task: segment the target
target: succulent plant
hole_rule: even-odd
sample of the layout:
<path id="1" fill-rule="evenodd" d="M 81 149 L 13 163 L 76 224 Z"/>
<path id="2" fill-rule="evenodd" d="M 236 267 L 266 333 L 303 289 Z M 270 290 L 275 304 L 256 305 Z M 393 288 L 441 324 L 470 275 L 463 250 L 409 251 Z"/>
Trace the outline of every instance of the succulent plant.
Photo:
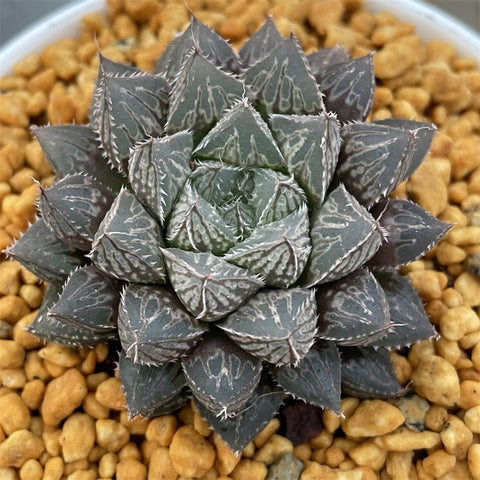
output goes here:
<path id="1" fill-rule="evenodd" d="M 47 126 L 32 129 L 58 178 L 53 187 L 40 190 L 39 217 L 8 253 L 49 284 L 43 304 L 29 331 L 48 340 L 72 346 L 112 342 L 119 350 L 118 367 L 130 414 L 156 416 L 175 411 L 192 398 L 196 407 L 233 450 L 239 451 L 273 418 L 287 394 L 316 406 L 339 412 L 341 393 L 384 398 L 400 394 L 404 390 L 395 377 L 388 351 L 435 335 L 417 294 L 397 268 L 423 255 L 450 228 L 410 201 L 390 198 L 392 191 L 418 167 L 428 150 L 436 128 L 426 123 L 396 119 L 366 123 L 374 92 L 372 54 L 352 60 L 340 47 L 305 55 L 293 35 L 282 39 L 271 18 L 236 54 L 223 38 L 194 18 L 186 31 L 172 42 L 158 62 L 155 75 L 101 57 L 89 125 Z"/>

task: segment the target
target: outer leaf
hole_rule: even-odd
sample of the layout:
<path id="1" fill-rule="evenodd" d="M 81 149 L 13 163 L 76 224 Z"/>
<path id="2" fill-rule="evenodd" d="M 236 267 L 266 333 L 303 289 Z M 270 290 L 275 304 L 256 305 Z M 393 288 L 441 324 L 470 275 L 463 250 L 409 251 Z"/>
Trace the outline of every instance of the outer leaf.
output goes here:
<path id="1" fill-rule="evenodd" d="M 282 390 L 274 384 L 269 375 L 264 371 L 258 385 L 243 408 L 236 416 L 227 418 L 220 418 L 213 412 L 208 409 L 200 402 L 196 401 L 195 405 L 201 414 L 215 430 L 225 442 L 234 452 L 239 453 L 260 433 L 274 416 L 280 407 L 284 394 Z"/>
<path id="2" fill-rule="evenodd" d="M 85 259 L 80 251 L 70 246 L 56 237 L 47 226 L 44 220 L 39 218 L 28 229 L 7 251 L 8 254 L 23 265 L 37 276 L 42 279 L 52 283 L 62 284 L 67 278 L 71 271 L 85 263 Z"/>
<path id="3" fill-rule="evenodd" d="M 310 71 L 304 54 L 294 37 L 290 36 L 286 39 L 267 56 L 247 69 L 244 75 L 245 82 L 251 89 L 258 102 L 259 111 L 264 115 L 274 113 L 303 114 L 316 114 L 324 109 L 321 94 Z"/>
<path id="4" fill-rule="evenodd" d="M 434 136 L 436 132 L 436 128 L 434 124 L 398 118 L 393 118 L 389 119 L 379 120 L 374 123 L 408 130 L 411 135 L 410 141 L 413 145 L 413 153 L 409 164 L 406 168 L 404 173 L 402 170 L 403 176 L 397 181 L 399 182 L 409 177 L 418 167 L 423 160 L 429 149 Z"/>
<path id="5" fill-rule="evenodd" d="M 90 250 L 94 235 L 115 197 L 111 191 L 94 181 L 91 177 L 81 174 L 75 174 L 64 177 L 47 190 L 41 189 L 40 200 L 40 211 L 47 225 L 56 236 L 73 247 L 86 251 Z"/>
<path id="6" fill-rule="evenodd" d="M 390 324 L 389 308 L 385 294 L 372 273 L 365 269 L 360 269 L 343 278 L 331 283 L 319 286 L 316 292 L 316 296 L 319 312 L 318 337 L 332 341 L 337 344 L 348 346 L 356 346 L 368 344 L 377 338 L 386 334 Z"/>
<path id="7" fill-rule="evenodd" d="M 217 331 L 207 333 L 202 340 L 182 361 L 185 377 L 194 395 L 208 410 L 224 418 L 238 414 L 248 401 L 259 383 L 262 370 L 262 361 L 250 355 L 236 345 L 224 335 Z"/>
<path id="8" fill-rule="evenodd" d="M 173 209 L 169 224 L 167 225 L 166 235 L 169 245 L 186 250 L 192 250 L 198 252 L 210 252 L 219 255 L 227 251 L 236 242 L 235 232 L 226 224 L 217 208 L 206 201 L 197 193 L 188 181 Z"/>
<path id="9" fill-rule="evenodd" d="M 323 203 L 326 193 L 334 174 L 340 148 L 340 139 L 338 123 L 335 117 L 323 113 L 318 115 L 299 116 L 285 115 L 270 115 L 270 125 L 288 166 L 288 171 L 294 174 L 296 180 L 304 190 L 311 204 L 315 206 Z"/>
<path id="10" fill-rule="evenodd" d="M 58 300 L 49 310 L 48 317 L 64 324 L 73 326 L 86 333 L 108 334 L 110 339 L 116 337 L 117 315 L 120 297 L 117 284 L 111 278 L 99 271 L 96 267 L 89 265 L 74 271 L 69 277 Z"/>
<path id="11" fill-rule="evenodd" d="M 131 147 L 149 136 L 160 136 L 163 132 L 168 104 L 169 84 L 163 77 L 144 73 L 121 76 L 109 74 L 100 69 L 100 77 L 94 95 L 94 107 L 92 111 L 92 126 L 101 139 L 102 148 L 112 165 L 122 173 L 127 174 L 127 162 Z"/>
<path id="12" fill-rule="evenodd" d="M 406 264 L 421 257 L 435 245 L 448 230 L 452 226 L 437 219 L 415 203 L 399 199 L 388 199 L 385 205 L 380 206 L 383 210 L 378 221 L 386 233 L 387 238 L 375 255 L 367 264 L 377 267 L 394 267 Z"/>
<path id="13" fill-rule="evenodd" d="M 372 60 L 373 52 L 362 57 L 347 61 L 343 63 L 330 66 L 324 71 L 320 72 L 315 77 L 324 96 L 324 101 L 327 110 L 337 113 L 338 120 L 343 123 L 354 121 L 365 121 L 373 103 L 375 84 L 375 80 Z"/>
<path id="14" fill-rule="evenodd" d="M 252 274 L 246 270 L 232 265 L 210 253 L 194 253 L 172 248 L 162 249 L 169 275 L 169 279 L 177 295 L 187 310 L 199 320 L 208 321 L 215 321 L 225 316 L 235 310 L 260 288 L 263 284 L 262 278 Z"/>
<path id="15" fill-rule="evenodd" d="M 163 260 L 160 250 L 162 239 L 159 227 L 154 220 L 133 194 L 126 190 L 122 190 L 115 200 L 100 226 L 94 239 L 90 256 L 97 267 L 109 275 L 122 280 L 139 283 L 162 283 L 166 280 Z"/>
<path id="16" fill-rule="evenodd" d="M 32 127 L 32 132 L 38 140 L 49 163 L 57 175 L 61 177 L 86 172 L 104 186 L 116 191 L 120 190 L 124 180 L 123 176 L 111 169 L 106 160 L 101 154 L 100 145 L 93 130 L 89 126 L 81 125 L 57 125 L 53 126 Z"/>
<path id="17" fill-rule="evenodd" d="M 263 360 L 278 366 L 283 365 L 298 364 L 307 354 L 313 344 L 316 331 L 317 320 L 315 299 L 313 290 L 309 289 L 292 288 L 283 290 L 272 290 L 264 289 L 258 293 L 244 305 L 230 315 L 219 325 L 242 349 Z"/>
<path id="18" fill-rule="evenodd" d="M 283 158 L 267 125 L 256 111 L 251 107 L 246 99 L 242 99 L 232 107 L 202 140 L 195 150 L 196 157 L 207 160 L 213 159 L 234 165 L 272 168 L 278 170 L 284 169 L 285 165 Z"/>
<path id="19" fill-rule="evenodd" d="M 322 207 L 312 215 L 311 239 L 312 243 L 312 250 L 306 272 L 304 283 L 309 286 L 338 279 L 352 272 L 361 266 L 373 256 L 380 246 L 381 240 L 381 235 L 374 219 L 343 186 L 339 186 L 330 193 Z"/>
<path id="20" fill-rule="evenodd" d="M 66 324 L 48 316 L 48 311 L 57 301 L 61 291 L 60 285 L 50 284 L 47 288 L 42 304 L 37 315 L 32 323 L 27 327 L 29 332 L 45 340 L 74 347 L 79 346 L 93 346 L 116 339 L 116 330 L 93 331 L 85 328 L 79 328 L 72 324 Z"/>
<path id="21" fill-rule="evenodd" d="M 323 48 L 307 55 L 307 58 L 311 71 L 319 84 L 319 78 L 330 68 L 337 64 L 346 62 L 349 60 L 349 56 L 346 50 L 341 45 L 329 48 Z"/>
<path id="22" fill-rule="evenodd" d="M 339 162 L 336 173 L 338 180 L 344 183 L 345 187 L 357 198 L 359 202 L 367 207 L 388 196 L 403 178 L 412 158 L 413 152 L 413 146 L 410 141 L 411 136 L 409 131 L 389 126 L 369 123 L 355 123 L 342 126 L 341 133 L 343 142 L 340 153 Z"/>
<path id="23" fill-rule="evenodd" d="M 288 287 L 296 282 L 302 274 L 307 263 L 311 248 L 309 236 L 309 222 L 307 209 L 304 207 L 288 215 L 281 220 L 257 227 L 248 238 L 231 248 L 224 256 L 227 261 L 239 266 L 264 277 L 267 285 L 283 288 Z"/>
<path id="24" fill-rule="evenodd" d="M 119 336 L 126 355 L 137 363 L 150 364 L 157 364 L 175 360 L 189 351 L 198 341 L 206 329 L 186 312 L 176 296 L 169 290 L 163 287 L 152 285 L 129 284 L 123 292 L 119 310 Z"/>
<path id="25" fill-rule="evenodd" d="M 235 78 L 221 71 L 200 54 L 196 49 L 186 60 L 172 89 L 166 128 L 169 134 L 184 130 L 192 130 L 195 145 L 221 117 L 224 110 L 230 107 L 244 95 L 245 87 L 243 83 Z"/>
<path id="26" fill-rule="evenodd" d="M 363 398 L 383 398 L 387 399 L 402 394 L 404 390 L 398 381 L 395 375 L 393 366 L 390 360 L 388 352 L 383 349 L 375 349 L 371 347 L 347 347 L 340 350 L 341 355 L 342 393 L 347 395 L 351 395 Z"/>
<path id="27" fill-rule="evenodd" d="M 170 213 L 177 196 L 191 172 L 190 165 L 193 144 L 191 134 L 187 132 L 180 132 L 177 134 L 161 138 L 151 138 L 135 147 L 129 161 L 129 180 L 136 196 L 149 211 L 153 213 L 162 224 Z"/>
<path id="28" fill-rule="evenodd" d="M 329 342 L 319 341 L 312 347 L 304 358 L 295 366 L 282 366 L 272 369 L 275 379 L 284 390 L 293 396 L 315 406 L 329 409 L 340 414 L 340 355 L 335 345 Z"/>
<path id="29" fill-rule="evenodd" d="M 163 74 L 172 84 L 180 72 L 187 56 L 193 49 L 197 49 L 202 56 L 221 69 L 227 72 L 238 72 L 240 68 L 237 56 L 226 40 L 206 25 L 201 22 L 194 16 L 192 16 L 191 22 L 185 31 L 171 42 L 158 62 L 155 69 L 156 73 Z"/>
<path id="30" fill-rule="evenodd" d="M 124 352 L 120 352 L 118 365 L 120 378 L 126 398 L 130 417 L 142 414 L 148 416 L 157 416 L 172 413 L 188 401 L 186 385 L 180 362 L 163 363 L 157 366 L 142 365 L 135 363 L 126 356 Z"/>
<path id="31" fill-rule="evenodd" d="M 386 297 L 390 311 L 392 329 L 386 335 L 374 341 L 371 346 L 378 347 L 384 347 L 388 349 L 408 346 L 423 339 L 437 336 L 436 331 L 430 323 L 422 302 L 417 292 L 410 283 L 407 278 L 394 272 L 376 272 L 375 275 L 386 294 Z"/>
<path id="32" fill-rule="evenodd" d="M 263 59 L 271 53 L 277 47 L 283 43 L 283 39 L 276 27 L 272 17 L 270 15 L 261 28 L 255 33 L 251 37 L 242 47 L 239 52 L 239 56 L 244 66 L 250 66 Z"/>

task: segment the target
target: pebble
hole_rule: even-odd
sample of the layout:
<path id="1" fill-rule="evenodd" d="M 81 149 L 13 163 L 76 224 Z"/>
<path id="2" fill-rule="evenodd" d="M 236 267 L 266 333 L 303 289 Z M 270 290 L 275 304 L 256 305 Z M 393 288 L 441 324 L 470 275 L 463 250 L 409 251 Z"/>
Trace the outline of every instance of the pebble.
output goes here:
<path id="1" fill-rule="evenodd" d="M 267 475 L 266 480 L 298 480 L 300 476 L 303 469 L 303 463 L 291 453 L 287 453 L 280 458 L 270 466 Z"/>
<path id="2" fill-rule="evenodd" d="M 190 425 L 184 425 L 177 429 L 173 436 L 170 448 L 170 456 L 175 469 L 179 475 L 186 477 L 200 477 L 206 473 L 213 465 L 215 460 L 215 451 L 212 445 Z"/>
<path id="3" fill-rule="evenodd" d="M 0 339 L 0 369 L 15 368 L 19 368 L 23 366 L 25 355 L 25 350 L 18 344 L 12 340 L 8 340 Z"/>
<path id="4" fill-rule="evenodd" d="M 399 408 L 405 419 L 405 425 L 410 429 L 414 431 L 423 431 L 425 428 L 425 416 L 430 406 L 428 402 L 423 398 L 415 394 L 411 393 L 398 398 L 395 402 L 395 405 Z"/>
<path id="5" fill-rule="evenodd" d="M 119 422 L 113 419 L 100 419 L 95 422 L 96 438 L 97 444 L 109 452 L 117 452 L 129 442 L 130 438 L 130 434 L 127 428 Z"/>
<path id="6" fill-rule="evenodd" d="M 0 397 L 0 426 L 7 435 L 11 435 L 15 431 L 29 428 L 31 420 L 30 412 L 20 395 L 14 392 L 1 396 Z"/>
<path id="7" fill-rule="evenodd" d="M 458 375 L 454 366 L 440 356 L 434 355 L 428 355 L 420 358 L 418 364 L 412 373 L 411 379 L 416 392 L 430 401 L 446 407 L 454 406 L 460 400 L 460 385 Z"/>
<path id="8" fill-rule="evenodd" d="M 364 400 L 355 411 L 353 415 L 344 422 L 343 429 L 347 436 L 358 437 L 378 436 L 391 432 L 404 423 L 405 418 L 400 410 L 391 404 L 381 400 Z"/>
<path id="9" fill-rule="evenodd" d="M 85 413 L 75 413 L 68 417 L 63 426 L 60 440 L 62 447 L 62 451 L 63 457 L 66 462 L 71 462 L 85 458 L 87 458 L 95 444 L 96 436 L 94 419 Z"/>
<path id="10" fill-rule="evenodd" d="M 66 370 L 63 374 L 49 382 L 46 389 L 44 399 L 41 407 L 41 411 L 45 424 L 50 425 L 57 425 L 77 408 L 81 405 L 88 392 L 85 379 L 79 370 L 73 368 Z"/>
<path id="11" fill-rule="evenodd" d="M 468 464 L 470 472 L 474 480 L 480 480 L 480 443 L 476 443 L 471 446 L 468 451 Z"/>
<path id="12" fill-rule="evenodd" d="M 441 440 L 439 433 L 426 430 L 422 432 L 414 432 L 406 428 L 401 428 L 396 432 L 375 438 L 375 443 L 379 446 L 384 448 L 389 451 L 405 452 L 420 449 L 427 449 L 436 447 L 440 444 Z"/>
<path id="13" fill-rule="evenodd" d="M 116 410 L 122 410 L 126 404 L 126 400 L 123 392 L 120 380 L 114 377 L 111 377 L 99 384 L 95 393 L 95 398 L 104 406 Z"/>
<path id="14" fill-rule="evenodd" d="M 10 435 L 2 442 L 0 444 L 0 467 L 21 467 L 28 459 L 39 459 L 45 448 L 42 439 L 26 429 L 22 429 L 14 432 Z"/>
<path id="15" fill-rule="evenodd" d="M 440 433 L 440 437 L 446 451 L 461 460 L 466 458 L 468 450 L 472 444 L 473 440 L 473 434 L 461 419 L 454 415 L 449 415 L 445 424 Z"/>
<path id="16" fill-rule="evenodd" d="M 465 302 L 469 304 L 470 306 L 475 307 L 480 305 L 480 278 L 470 272 L 466 271 L 460 274 L 455 280 L 454 285 L 455 290 L 459 292 L 463 297 Z"/>
<path id="17" fill-rule="evenodd" d="M 451 471 L 455 465 L 456 461 L 456 456 L 449 454 L 443 450 L 437 450 L 424 458 L 422 464 L 425 472 L 432 476 L 436 478 L 440 477 Z"/>

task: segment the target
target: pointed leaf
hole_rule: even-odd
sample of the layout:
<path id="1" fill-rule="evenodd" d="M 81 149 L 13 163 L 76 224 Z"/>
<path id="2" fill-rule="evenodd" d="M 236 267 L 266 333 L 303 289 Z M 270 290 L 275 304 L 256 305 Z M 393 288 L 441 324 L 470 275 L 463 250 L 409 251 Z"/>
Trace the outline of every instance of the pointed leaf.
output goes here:
<path id="1" fill-rule="evenodd" d="M 262 370 L 262 361 L 250 355 L 235 344 L 226 336 L 217 331 L 207 333 L 202 340 L 182 361 L 183 368 L 186 380 L 193 394 L 208 410 L 224 418 L 238 414 L 248 401 L 259 383 Z"/>
<path id="2" fill-rule="evenodd" d="M 246 70 L 244 77 L 245 82 L 250 88 L 258 103 L 259 111 L 263 114 L 279 113 L 300 114 L 316 114 L 324 108 L 320 91 L 310 71 L 304 54 L 294 37 L 290 36 L 286 39 L 263 59 L 256 63 Z"/>
<path id="3" fill-rule="evenodd" d="M 240 68 L 239 61 L 235 53 L 227 41 L 206 25 L 201 22 L 194 16 L 192 16 L 191 22 L 185 31 L 171 42 L 158 62 L 156 66 L 155 72 L 163 75 L 172 83 L 176 79 L 184 64 L 186 58 L 191 51 L 195 48 L 208 60 L 221 69 L 227 72 L 238 72 Z"/>
<path id="4" fill-rule="evenodd" d="M 126 355 L 137 363 L 148 364 L 157 364 L 175 360 L 184 354 L 190 351 L 200 338 L 206 329 L 186 312 L 176 296 L 169 290 L 163 287 L 152 285 L 129 284 L 123 292 L 119 310 L 119 337 Z"/>
<path id="5" fill-rule="evenodd" d="M 310 349 L 314 341 L 317 320 L 315 299 L 313 290 L 309 289 L 292 288 L 284 290 L 262 290 L 246 303 L 220 323 L 219 327 L 226 332 L 228 336 L 244 350 L 257 357 L 275 365 L 283 365 L 298 364 Z"/>
<path id="6" fill-rule="evenodd" d="M 136 196 L 149 211 L 162 223 L 170 213 L 174 202 L 191 172 L 190 163 L 193 145 L 191 134 L 187 132 L 181 132 L 177 134 L 161 138 L 151 138 L 135 147 L 129 161 L 129 180 Z"/>
<path id="7" fill-rule="evenodd" d="M 186 60 L 172 89 L 166 128 L 169 134 L 188 129 L 193 132 L 195 145 L 221 117 L 223 112 L 245 94 L 245 87 L 243 83 L 232 76 L 221 71 L 195 50 Z"/>
<path id="8" fill-rule="evenodd" d="M 86 251 L 90 250 L 94 235 L 115 197 L 112 192 L 85 174 L 74 174 L 65 176 L 47 190 L 41 189 L 39 205 L 42 217 L 50 229 L 57 237 L 75 248 Z"/>
<path id="9" fill-rule="evenodd" d="M 109 277 L 92 265 L 89 265 L 75 270 L 69 277 L 58 300 L 49 310 L 48 317 L 66 325 L 71 325 L 86 333 L 109 333 L 111 338 L 116 338 L 117 315 L 120 298 L 117 284 Z"/>
<path id="10" fill-rule="evenodd" d="M 239 56 L 244 66 L 250 66 L 269 55 L 277 47 L 283 43 L 283 39 L 276 27 L 272 17 L 270 15 L 261 28 L 255 33 L 250 38 L 242 47 L 239 52 Z"/>
<path id="11" fill-rule="evenodd" d="M 118 192 L 124 182 L 124 177 L 117 172 L 111 169 L 101 152 L 99 143 L 95 133 L 89 126 L 81 125 L 57 125 L 53 126 L 32 127 L 32 132 L 39 142 L 48 162 L 58 176 L 63 176 L 86 172 L 104 186 Z"/>
<path id="12" fill-rule="evenodd" d="M 157 416 L 172 413 L 188 401 L 186 385 L 180 362 L 163 363 L 157 366 L 142 365 L 135 363 L 121 351 L 119 358 L 119 375 L 126 398 L 130 417 L 142 414 L 148 416 Z"/>
<path id="13" fill-rule="evenodd" d="M 207 160 L 213 159 L 235 165 L 244 166 L 265 167 L 280 170 L 285 167 L 283 158 L 267 125 L 256 111 L 251 107 L 246 99 L 242 99 L 231 108 L 202 140 L 195 150 L 196 157 Z"/>
<path id="14" fill-rule="evenodd" d="M 417 292 L 410 283 L 407 278 L 394 272 L 380 271 L 374 274 L 385 292 L 390 312 L 391 322 L 392 327 L 386 335 L 374 341 L 371 345 L 375 347 L 384 347 L 388 349 L 395 348 L 399 348 L 413 344 L 427 338 L 432 338 L 437 335 L 435 330 L 430 323 L 422 302 Z"/>
<path id="15" fill-rule="evenodd" d="M 85 263 L 82 252 L 70 246 L 55 236 L 47 226 L 45 221 L 40 217 L 28 229 L 12 246 L 8 248 L 7 253 L 9 255 L 19 262 L 41 279 L 53 283 L 62 284 L 67 278 L 71 271 Z"/>
<path id="16" fill-rule="evenodd" d="M 385 205 L 380 206 L 383 208 L 379 218 L 380 227 L 384 229 L 387 238 L 375 255 L 368 263 L 369 266 L 382 267 L 394 267 L 406 264 L 419 258 L 428 252 L 445 234 L 451 226 L 437 219 L 415 203 L 399 199 L 388 199 Z"/>
<path id="17" fill-rule="evenodd" d="M 385 335 L 389 327 L 390 318 L 387 300 L 384 292 L 371 272 L 365 269 L 359 269 L 349 275 L 329 284 L 319 286 L 316 293 L 319 314 L 318 337 L 324 339 L 332 341 L 339 345 L 352 346 L 364 345 L 381 336 Z"/>
<path id="18" fill-rule="evenodd" d="M 189 182 L 182 191 L 173 209 L 170 221 L 166 230 L 166 237 L 169 245 L 177 248 L 199 252 L 210 252 L 219 255 L 225 252 L 235 244 L 236 239 L 234 231 L 230 229 L 223 219 L 217 208 L 206 201 L 197 193 Z"/>
<path id="19" fill-rule="evenodd" d="M 160 250 L 162 239 L 159 226 L 137 199 L 128 190 L 124 189 L 119 194 L 99 227 L 94 239 L 90 256 L 97 267 L 109 275 L 122 280 L 139 283 L 163 283 L 165 279 L 165 272 L 163 260 Z"/>
<path id="20" fill-rule="evenodd" d="M 194 253 L 172 248 L 162 249 L 168 271 L 170 281 L 177 295 L 187 310 L 199 320 L 208 321 L 215 321 L 235 310 L 264 285 L 261 278 L 250 273 L 246 270 L 230 264 L 224 260 L 209 253 Z"/>
<path id="21" fill-rule="evenodd" d="M 227 261 L 244 268 L 265 278 L 266 285 L 283 288 L 289 287 L 299 279 L 305 269 L 311 249 L 309 234 L 309 222 L 307 208 L 303 207 L 280 220 L 256 228 L 248 238 L 231 248 L 224 256 Z"/>
<path id="22" fill-rule="evenodd" d="M 412 136 L 411 141 L 413 144 L 413 154 L 409 164 L 399 181 L 402 181 L 409 177 L 418 167 L 428 152 L 432 141 L 437 129 L 434 124 L 398 118 L 392 118 L 375 121 L 376 124 L 399 128 L 408 130 Z"/>
<path id="23" fill-rule="evenodd" d="M 258 385 L 243 408 L 237 415 L 227 418 L 220 417 L 208 409 L 199 401 L 195 401 L 195 406 L 201 414 L 214 429 L 229 447 L 235 452 L 240 453 L 265 427 L 276 414 L 282 402 L 284 395 L 283 391 L 279 387 L 275 385 L 268 374 L 264 371 Z"/>
<path id="24" fill-rule="evenodd" d="M 321 205 L 324 200 L 326 193 L 334 174 L 340 148 L 340 139 L 338 123 L 335 117 L 323 113 L 318 115 L 299 116 L 285 115 L 270 115 L 270 123 L 272 130 L 287 164 L 289 172 L 294 174 L 296 180 L 305 192 L 307 197 L 312 205 Z"/>
<path id="25" fill-rule="evenodd" d="M 101 145 L 104 152 L 113 166 L 122 173 L 127 174 L 127 161 L 132 147 L 149 136 L 160 136 L 163 132 L 168 104 L 169 84 L 163 77 L 144 73 L 129 74 L 120 76 L 107 73 L 101 69 L 100 76 L 94 94 L 92 114 L 92 126 L 101 139 Z"/>
<path id="26" fill-rule="evenodd" d="M 308 286 L 335 280 L 344 276 L 360 267 L 373 256 L 380 246 L 381 242 L 381 235 L 374 219 L 342 185 L 330 193 L 322 207 L 312 214 L 311 238 L 312 248 L 304 282 Z"/>
<path id="27" fill-rule="evenodd" d="M 396 378 L 393 366 L 388 353 L 385 349 L 377 349 L 370 347 L 345 347 L 340 350 L 341 358 L 342 390 L 343 394 L 356 396 L 362 398 L 379 398 L 388 399 L 401 394 L 405 391 Z"/>
<path id="28" fill-rule="evenodd" d="M 349 56 L 346 50 L 341 45 L 329 48 L 323 48 L 306 56 L 311 70 L 318 83 L 319 83 L 319 77 L 328 69 L 340 63 L 348 62 Z"/>
<path id="29" fill-rule="evenodd" d="M 329 409 L 335 412 L 340 412 L 340 355 L 335 345 L 329 342 L 319 341 L 312 347 L 304 358 L 295 366 L 281 366 L 276 368 L 272 368 L 272 372 L 279 385 L 287 392 L 295 397 L 315 406 Z"/>
<path id="30" fill-rule="evenodd" d="M 338 120 L 343 123 L 355 121 L 365 121 L 373 103 L 375 84 L 375 79 L 372 60 L 373 54 L 371 53 L 364 56 L 346 61 L 346 62 L 334 65 L 315 76 L 322 92 L 325 96 L 323 100 L 328 111 L 336 112 Z"/>

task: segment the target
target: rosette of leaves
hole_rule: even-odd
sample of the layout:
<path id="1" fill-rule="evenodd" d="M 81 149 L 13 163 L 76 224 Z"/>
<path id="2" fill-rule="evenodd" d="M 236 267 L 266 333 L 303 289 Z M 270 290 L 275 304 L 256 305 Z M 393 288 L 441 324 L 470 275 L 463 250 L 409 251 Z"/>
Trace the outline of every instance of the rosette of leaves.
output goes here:
<path id="1" fill-rule="evenodd" d="M 29 329 L 38 336 L 67 345 L 93 345 L 116 340 L 120 348 L 118 367 L 130 414 L 154 416 L 173 412 L 192 398 L 199 411 L 234 450 L 241 450 L 276 413 L 286 393 L 311 405 L 339 412 L 341 393 L 387 398 L 402 393 L 387 352 L 435 335 L 417 294 L 397 268 L 423 255 L 449 228 L 411 201 L 388 198 L 395 187 L 415 170 L 427 152 L 435 130 L 431 124 L 404 120 L 365 121 L 375 92 L 371 55 L 351 60 L 339 47 L 305 55 L 294 37 L 282 38 L 270 19 L 237 53 L 210 29 L 194 18 L 187 30 L 168 46 L 153 75 L 102 57 L 88 125 L 48 126 L 33 130 L 58 178 L 52 188 L 40 190 L 39 217 L 8 253 L 50 284 L 41 309 Z"/>

